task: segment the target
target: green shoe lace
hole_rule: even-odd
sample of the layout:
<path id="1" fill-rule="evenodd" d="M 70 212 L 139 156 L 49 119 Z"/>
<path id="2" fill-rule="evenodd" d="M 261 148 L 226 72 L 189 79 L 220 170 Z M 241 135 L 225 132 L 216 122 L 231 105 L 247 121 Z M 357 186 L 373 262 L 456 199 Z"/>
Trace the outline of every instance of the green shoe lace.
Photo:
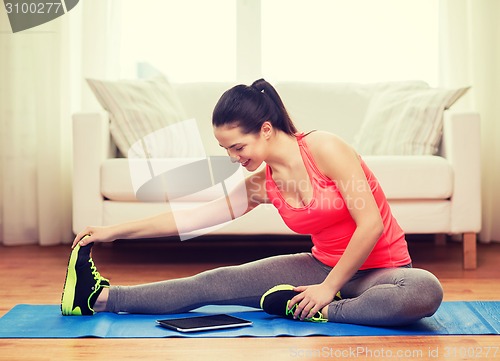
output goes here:
<path id="1" fill-rule="evenodd" d="M 101 285 L 104 287 L 109 287 L 110 284 L 108 279 L 105 278 L 101 276 L 96 267 L 94 263 L 92 258 L 89 258 L 89 263 L 91 263 L 91 270 L 92 274 L 97 282 L 96 285 Z"/>
<path id="2" fill-rule="evenodd" d="M 318 323 L 323 323 L 328 321 L 327 319 L 323 317 L 322 313 L 318 310 L 315 315 L 312 317 L 303 319 L 306 321 Z M 293 316 L 297 307 L 296 303 L 290 310 L 289 308 L 289 304 L 291 300 L 288 300 L 287 303 L 285 316 Z"/>

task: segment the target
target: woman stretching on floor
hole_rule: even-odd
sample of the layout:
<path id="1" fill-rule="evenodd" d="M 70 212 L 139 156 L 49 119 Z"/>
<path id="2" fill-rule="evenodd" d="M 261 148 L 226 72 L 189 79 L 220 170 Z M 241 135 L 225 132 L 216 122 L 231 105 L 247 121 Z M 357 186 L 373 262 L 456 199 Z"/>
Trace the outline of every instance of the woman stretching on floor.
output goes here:
<path id="1" fill-rule="evenodd" d="M 177 211 L 175 221 L 171 212 L 145 219 L 106 227 L 88 227 L 76 236 L 68 268 L 61 306 L 63 315 L 91 315 L 97 312 L 119 312 L 161 314 L 186 312 L 204 305 L 239 305 L 263 308 L 268 313 L 294 319 L 321 322 L 336 322 L 383 326 L 407 324 L 431 315 L 438 309 L 443 297 L 442 287 L 435 276 L 424 270 L 412 268 L 404 233 L 393 216 L 384 194 L 377 180 L 361 158 L 350 146 L 333 134 L 315 131 L 306 134 L 297 132 L 276 90 L 262 78 L 250 86 L 238 85 L 225 92 L 215 107 L 213 114 L 214 133 L 220 145 L 226 149 L 229 155 L 250 171 L 255 171 L 264 162 L 266 168 L 251 175 L 240 185 L 246 192 L 236 192 L 230 196 L 233 209 L 243 209 L 236 217 L 241 216 L 263 203 L 272 203 L 290 228 L 298 233 L 311 235 L 313 244 L 312 252 L 271 257 L 241 265 L 215 269 L 190 277 L 134 286 L 112 286 L 97 271 L 91 258 L 91 248 L 94 242 L 110 242 L 116 239 L 133 239 L 177 235 L 178 230 L 196 230 L 221 223 L 217 216 L 227 209 L 228 200 L 223 198 L 186 212 L 182 218 Z M 238 193 L 247 195 L 236 200 Z"/>

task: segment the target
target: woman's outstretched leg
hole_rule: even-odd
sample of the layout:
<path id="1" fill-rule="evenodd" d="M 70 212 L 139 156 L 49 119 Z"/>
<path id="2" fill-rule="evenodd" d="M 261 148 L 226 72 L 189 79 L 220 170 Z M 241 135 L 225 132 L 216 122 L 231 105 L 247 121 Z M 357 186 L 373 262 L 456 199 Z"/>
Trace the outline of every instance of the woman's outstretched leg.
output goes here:
<path id="1" fill-rule="evenodd" d="M 308 253 L 272 257 L 237 266 L 223 267 L 201 273 L 195 276 L 135 286 L 111 286 L 109 290 L 101 291 L 109 286 L 109 282 L 100 276 L 94 266 L 90 256 L 91 244 L 81 248 L 77 247 L 73 250 L 69 265 L 62 305 L 63 314 L 92 314 L 96 311 L 160 314 L 185 312 L 204 305 L 238 305 L 259 307 L 260 298 L 268 289 L 280 283 L 303 284 L 316 284 L 322 282 L 327 274 L 327 270 Z"/>
<path id="2" fill-rule="evenodd" d="M 222 267 L 206 271 L 190 277 L 134 286 L 118 286 L 110 288 L 106 311 L 113 312 L 122 312 L 160 314 L 185 312 L 206 305 L 238 305 L 254 307 L 259 307 L 261 297 L 268 289 L 278 283 L 287 282 L 297 284 L 321 283 L 327 275 L 310 254 L 302 253 L 293 255 L 276 256 L 236 266 Z"/>
<path id="3" fill-rule="evenodd" d="M 442 301 L 443 293 L 441 285 L 435 276 L 429 272 L 421 269 L 407 268 L 391 268 L 363 271 L 358 272 L 357 276 L 347 283 L 341 290 L 343 300 L 331 303 L 328 308 L 328 321 L 336 322 L 382 326 L 391 326 L 409 324 L 422 318 L 431 316 L 435 313 Z"/>

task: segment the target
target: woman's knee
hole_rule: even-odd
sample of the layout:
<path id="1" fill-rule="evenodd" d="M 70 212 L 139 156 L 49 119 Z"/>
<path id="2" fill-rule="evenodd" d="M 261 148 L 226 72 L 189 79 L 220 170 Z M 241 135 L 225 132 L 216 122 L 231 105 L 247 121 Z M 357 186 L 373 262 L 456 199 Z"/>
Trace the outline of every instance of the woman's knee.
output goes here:
<path id="1" fill-rule="evenodd" d="M 416 309 L 421 315 L 421 317 L 428 317 L 433 315 L 437 310 L 441 304 L 443 299 L 443 289 L 437 277 L 428 271 L 421 269 L 412 269 L 411 276 L 408 277 L 411 279 L 412 289 L 414 297 L 414 304 Z"/>

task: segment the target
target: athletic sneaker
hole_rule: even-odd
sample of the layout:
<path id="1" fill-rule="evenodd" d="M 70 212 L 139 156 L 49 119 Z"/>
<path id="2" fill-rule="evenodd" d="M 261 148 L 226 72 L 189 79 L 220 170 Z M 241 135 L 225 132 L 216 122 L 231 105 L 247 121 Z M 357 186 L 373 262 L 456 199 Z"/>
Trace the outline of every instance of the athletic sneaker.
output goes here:
<path id="1" fill-rule="evenodd" d="M 109 280 L 101 276 L 97 270 L 91 257 L 91 251 L 93 243 L 84 246 L 76 245 L 72 251 L 69 260 L 61 303 L 61 310 L 63 315 L 94 315 L 93 307 L 103 288 L 106 288 L 110 286 Z"/>
<path id="2" fill-rule="evenodd" d="M 284 284 L 282 285 L 277 285 L 269 290 L 261 297 L 260 306 L 266 313 L 283 317 L 290 319 L 294 319 L 293 317 L 298 304 L 293 305 L 290 310 L 289 306 L 291 299 L 301 292 L 294 291 L 295 286 Z M 306 321 L 320 323 L 327 322 L 327 318 L 324 318 L 322 313 L 318 311 L 313 317 L 303 319 Z M 335 298 L 336 300 L 340 299 L 340 293 L 337 293 Z"/>

